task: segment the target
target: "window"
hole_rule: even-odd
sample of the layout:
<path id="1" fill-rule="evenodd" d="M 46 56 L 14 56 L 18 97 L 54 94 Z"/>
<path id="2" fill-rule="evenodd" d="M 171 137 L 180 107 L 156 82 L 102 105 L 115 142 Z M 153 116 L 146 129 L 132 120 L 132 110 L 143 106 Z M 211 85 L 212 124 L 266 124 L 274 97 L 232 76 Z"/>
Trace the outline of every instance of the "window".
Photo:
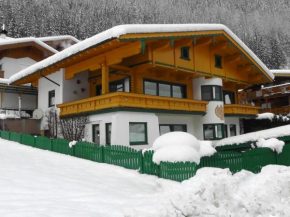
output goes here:
<path id="1" fill-rule="evenodd" d="M 189 56 L 190 58 L 189 51 L 189 47 L 187 46 L 185 47 L 181 47 L 181 58 L 180 56 L 181 59 L 190 60 Z"/>
<path id="2" fill-rule="evenodd" d="M 228 129 L 226 123 L 224 126 L 225 138 L 229 137 L 228 136 Z"/>
<path id="3" fill-rule="evenodd" d="M 231 138 L 232 136 L 236 136 L 236 125 L 232 125 L 231 123 L 230 128 L 230 134 Z"/>
<path id="4" fill-rule="evenodd" d="M 204 133 L 204 139 L 207 140 L 218 140 L 224 138 L 224 128 L 225 130 L 224 124 L 205 124 L 203 125 Z"/>
<path id="5" fill-rule="evenodd" d="M 215 67 L 220 68 L 222 68 L 222 56 L 216 55 L 215 56 Z"/>
<path id="6" fill-rule="evenodd" d="M 111 132 L 112 124 L 110 123 L 106 123 L 106 145 L 111 145 Z"/>
<path id="7" fill-rule="evenodd" d="M 93 141 L 93 143 L 95 143 L 99 145 L 100 143 L 100 131 L 99 124 L 94 124 L 92 127 Z"/>
<path id="8" fill-rule="evenodd" d="M 181 131 L 182 132 L 187 132 L 187 126 L 183 124 L 161 124 L 159 125 L 160 131 L 160 135 L 162 135 L 169 132 Z"/>
<path id="9" fill-rule="evenodd" d="M 222 101 L 222 88 L 221 86 L 211 85 L 204 85 L 206 86 L 201 86 L 202 96 L 202 100 L 209 101 Z"/>
<path id="10" fill-rule="evenodd" d="M 151 80 L 144 79 L 144 93 L 146 94 L 153 95 L 170 97 L 181 98 L 186 98 L 186 85 L 180 84 L 171 83 L 167 82 L 163 82 L 159 81 Z"/>
<path id="11" fill-rule="evenodd" d="M 223 91 L 223 96 L 224 104 L 235 104 L 235 96 L 234 92 L 228 91 Z"/>
<path id="12" fill-rule="evenodd" d="M 144 122 L 140 123 L 134 122 L 130 122 L 129 125 L 129 135 L 130 145 L 137 145 L 148 144 L 147 139 L 147 123 Z"/>
<path id="13" fill-rule="evenodd" d="M 51 90 L 53 91 L 49 91 L 48 94 L 48 106 L 51 107 L 55 105 L 55 90 Z"/>
<path id="14" fill-rule="evenodd" d="M 125 80 L 129 78 L 123 78 L 125 79 L 116 80 L 118 81 L 113 81 L 109 83 L 109 91 L 110 93 L 117 92 L 125 92 Z M 97 96 L 102 95 L 102 85 L 96 85 L 96 91 L 95 95 Z"/>

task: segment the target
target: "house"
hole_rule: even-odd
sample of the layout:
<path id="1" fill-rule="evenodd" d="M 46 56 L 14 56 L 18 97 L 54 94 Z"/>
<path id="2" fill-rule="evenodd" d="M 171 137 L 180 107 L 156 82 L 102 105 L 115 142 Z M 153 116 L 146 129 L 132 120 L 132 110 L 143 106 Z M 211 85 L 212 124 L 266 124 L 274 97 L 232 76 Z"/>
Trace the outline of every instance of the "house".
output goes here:
<path id="1" fill-rule="evenodd" d="M 275 81 L 260 85 L 254 85 L 245 89 L 245 90 L 239 93 L 240 97 L 240 102 L 242 103 L 247 102 L 251 102 L 260 107 L 261 107 L 260 113 L 268 112 L 276 114 L 290 114 L 290 70 L 270 70 L 275 76 Z"/>
<path id="2" fill-rule="evenodd" d="M 32 112 L 38 107 L 37 102 L 37 87 L 30 84 L 20 85 L 22 86 L 8 85 L 9 77 L 26 68 L 48 57 L 69 46 L 78 42 L 78 40 L 71 36 L 59 36 L 39 38 L 30 37 L 28 38 L 12 38 L 7 36 L 7 31 L 2 29 L 0 33 L 0 92 L 1 90 L 0 99 L 0 109 L 1 113 L 9 117 L 23 118 L 32 117 Z M 9 130 L 8 123 L 5 128 Z M 3 124 L 0 125 L 3 129 Z M 16 128 L 15 131 L 19 131 Z"/>
<path id="3" fill-rule="evenodd" d="M 259 113 L 260 107 L 249 104 L 238 104 L 238 90 L 256 84 L 272 82 L 274 77 L 270 71 L 252 51 L 231 31 L 225 25 L 211 24 L 187 24 L 163 25 L 127 25 L 117 26 L 78 43 L 12 76 L 9 80 L 12 85 L 20 85 L 28 83 L 32 83 L 39 88 L 38 107 L 44 111 L 52 107 L 58 107 L 60 118 L 66 118 L 86 115 L 90 118 L 86 126 L 86 140 L 101 144 L 116 144 L 140 148 L 149 148 L 159 135 L 171 131 L 185 131 L 190 133 L 201 140 L 217 140 L 240 133 L 240 118 L 254 116 Z M 45 120 L 42 120 L 41 130 L 45 130 Z"/>

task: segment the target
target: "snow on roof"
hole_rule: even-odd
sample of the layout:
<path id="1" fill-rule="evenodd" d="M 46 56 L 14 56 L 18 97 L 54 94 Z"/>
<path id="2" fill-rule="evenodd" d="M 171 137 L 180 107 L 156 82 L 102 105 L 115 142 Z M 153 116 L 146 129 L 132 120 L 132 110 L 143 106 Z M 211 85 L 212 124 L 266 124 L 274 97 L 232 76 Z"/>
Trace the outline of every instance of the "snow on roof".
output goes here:
<path id="1" fill-rule="evenodd" d="M 285 74 L 285 75 L 289 74 L 290 76 L 290 70 L 288 69 L 289 70 L 285 69 L 287 70 L 279 70 L 273 69 L 275 70 L 270 70 L 274 75 L 277 74 Z"/>
<path id="2" fill-rule="evenodd" d="M 105 41 L 114 39 L 126 34 L 149 33 L 163 33 L 182 32 L 205 31 L 224 31 L 228 34 L 243 48 L 272 79 L 274 79 L 274 76 L 261 60 L 234 34 L 231 30 L 224 25 L 220 24 L 142 24 L 131 24 L 129 25 L 119 25 L 98 34 L 76 44 L 58 53 L 19 72 L 10 77 L 10 83 L 12 83 L 38 71 L 63 60 L 73 55 L 83 51 L 99 44 Z"/>
<path id="3" fill-rule="evenodd" d="M 36 39 L 38 38 L 30 37 L 26 37 L 28 38 L 20 38 L 0 40 L 0 47 L 6 45 L 19 44 L 21 43 L 34 42 L 39 45 L 52 52 L 53 53 L 57 53 L 59 52 L 50 46 L 46 44 L 40 40 Z"/>
<path id="4" fill-rule="evenodd" d="M 290 135 L 290 125 L 286 125 L 284 126 L 278 127 L 265 130 L 258 131 L 241 135 L 231 137 L 223 139 L 219 141 L 215 144 L 215 147 L 228 145 L 239 144 L 253 141 L 257 141 L 261 138 L 265 139 L 281 137 Z"/>
<path id="5" fill-rule="evenodd" d="M 0 84 L 8 84 L 9 83 L 9 79 L 0 78 Z"/>
<path id="6" fill-rule="evenodd" d="M 56 36 L 42 37 L 36 38 L 44 42 L 48 41 L 52 41 L 65 40 L 71 40 L 76 42 L 77 43 L 80 41 L 76 38 L 72 36 L 68 35 L 62 35 L 60 36 Z"/>

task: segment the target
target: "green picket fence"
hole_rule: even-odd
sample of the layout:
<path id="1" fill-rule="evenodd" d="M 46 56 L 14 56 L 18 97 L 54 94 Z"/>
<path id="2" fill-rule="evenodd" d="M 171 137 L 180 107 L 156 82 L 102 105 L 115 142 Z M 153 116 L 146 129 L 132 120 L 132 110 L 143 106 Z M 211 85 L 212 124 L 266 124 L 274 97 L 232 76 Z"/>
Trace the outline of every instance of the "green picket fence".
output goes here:
<path id="1" fill-rule="evenodd" d="M 159 165 L 153 162 L 153 156 L 154 152 L 151 150 L 143 153 L 143 158 L 141 174 L 142 173 L 153 175 L 159 176 Z"/>
<path id="2" fill-rule="evenodd" d="M 104 153 L 104 163 L 112 164 L 124 167 L 124 168 L 133 169 L 139 169 L 139 160 L 138 151 L 132 148 L 128 147 L 115 145 L 110 145 L 112 146 L 108 146 L 103 149 Z"/>
<path id="3" fill-rule="evenodd" d="M 170 162 L 160 162 L 160 170 L 159 177 L 161 178 L 168 179 L 181 182 L 182 181 L 186 180 L 195 176 L 196 172 L 199 167 L 196 163 L 186 162 L 185 163 L 181 162 L 172 163 Z"/>
<path id="4" fill-rule="evenodd" d="M 35 147 L 41 149 L 46 150 L 50 150 L 51 152 L 52 148 L 52 140 L 46 137 L 42 136 L 39 136 L 35 138 Z"/>
<path id="5" fill-rule="evenodd" d="M 12 141 L 21 143 L 21 135 L 18 133 L 14 132 L 10 132 L 10 135 L 9 140 Z"/>
<path id="6" fill-rule="evenodd" d="M 246 170 L 248 170 L 254 173 L 259 173 L 264 166 L 272 164 L 277 164 L 276 156 L 277 154 L 270 149 L 268 148 L 257 148 L 255 149 L 245 151 L 247 152 L 242 153 L 242 159 L 243 157 L 242 164 L 242 168 Z"/>
<path id="7" fill-rule="evenodd" d="M 57 138 L 52 140 L 52 147 L 51 151 L 53 151 L 57 153 L 60 153 L 68 155 L 74 156 L 74 152 L 73 151 L 74 149 L 69 147 L 69 141 L 61 138 Z"/>
<path id="8" fill-rule="evenodd" d="M 6 131 L 1 131 L 1 138 L 8 140 L 10 139 L 10 133 Z"/>
<path id="9" fill-rule="evenodd" d="M 21 144 L 27 145 L 28 146 L 35 147 L 35 140 L 34 136 L 33 136 L 29 134 L 21 134 Z"/>
<path id="10" fill-rule="evenodd" d="M 290 166 L 290 144 L 286 145 L 285 144 L 281 153 L 276 155 L 277 159 L 277 164 L 280 165 Z"/>
<path id="11" fill-rule="evenodd" d="M 90 160 L 97 162 L 103 162 L 103 146 L 99 146 L 93 143 L 85 142 L 78 142 L 74 147 L 74 153 L 76 157 L 85 159 Z"/>

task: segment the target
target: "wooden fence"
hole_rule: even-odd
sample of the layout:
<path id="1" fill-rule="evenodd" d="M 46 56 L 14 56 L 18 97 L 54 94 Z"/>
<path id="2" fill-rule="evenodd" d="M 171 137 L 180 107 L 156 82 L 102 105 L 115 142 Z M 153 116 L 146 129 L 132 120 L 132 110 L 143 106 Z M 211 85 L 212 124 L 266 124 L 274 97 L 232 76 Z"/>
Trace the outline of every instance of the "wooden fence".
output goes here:
<path id="1" fill-rule="evenodd" d="M 153 151 L 142 152 L 129 147 L 115 145 L 109 146 L 99 146 L 95 144 L 86 142 L 79 142 L 70 148 L 67 140 L 58 138 L 56 139 L 50 139 L 46 137 L 40 136 L 35 137 L 28 134 L 20 134 L 13 132 L 1 131 L 1 138 L 12 141 L 15 141 L 25 145 L 45 150 L 49 150 L 58 153 L 64 154 L 97 162 L 111 164 L 121 166 L 125 168 L 139 170 L 139 172 L 144 174 L 155 175 L 161 178 L 169 179 L 181 182 L 194 176 L 199 168 L 208 167 L 229 168 L 231 172 L 235 173 L 243 169 L 251 171 L 254 173 L 259 173 L 262 167 L 271 164 L 290 166 L 290 137 L 282 137 L 278 139 L 285 141 L 285 145 L 282 153 L 278 154 L 267 148 L 248 149 L 248 143 L 241 144 L 231 147 L 224 147 L 212 156 L 201 158 L 200 164 L 185 162 L 186 163 L 180 162 L 173 163 L 167 162 L 161 162 L 159 166 L 153 162 Z"/>

